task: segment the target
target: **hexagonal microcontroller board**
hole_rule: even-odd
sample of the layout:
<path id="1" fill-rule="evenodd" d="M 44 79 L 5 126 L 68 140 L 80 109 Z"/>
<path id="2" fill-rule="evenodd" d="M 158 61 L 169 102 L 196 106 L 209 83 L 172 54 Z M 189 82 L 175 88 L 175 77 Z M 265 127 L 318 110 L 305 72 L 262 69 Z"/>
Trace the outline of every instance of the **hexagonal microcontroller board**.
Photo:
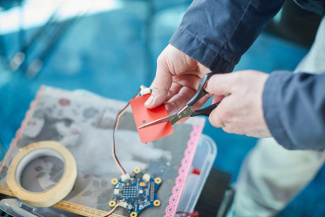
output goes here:
<path id="1" fill-rule="evenodd" d="M 131 173 L 130 177 L 125 179 L 126 178 L 117 179 L 115 178 L 110 181 L 114 186 L 114 194 L 113 198 L 109 203 L 110 206 L 113 207 L 119 202 L 125 202 L 120 206 L 125 209 L 130 213 L 130 217 L 137 217 L 140 212 L 145 209 L 149 207 L 156 206 L 160 206 L 160 201 L 159 201 L 156 193 L 162 181 L 159 177 L 154 178 L 147 174 L 143 173 L 139 168 L 135 168 L 133 173 Z"/>

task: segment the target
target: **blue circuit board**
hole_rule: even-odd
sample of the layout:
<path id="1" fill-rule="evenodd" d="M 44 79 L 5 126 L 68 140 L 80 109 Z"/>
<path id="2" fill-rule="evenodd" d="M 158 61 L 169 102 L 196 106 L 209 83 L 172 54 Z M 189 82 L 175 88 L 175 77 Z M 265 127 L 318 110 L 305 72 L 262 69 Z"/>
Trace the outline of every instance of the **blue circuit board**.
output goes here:
<path id="1" fill-rule="evenodd" d="M 124 208 L 129 212 L 131 217 L 136 217 L 143 210 L 149 207 L 160 206 L 160 201 L 159 201 L 156 193 L 161 182 L 161 178 L 154 178 L 147 174 L 145 174 L 137 167 L 131 175 L 130 173 L 130 178 L 124 181 L 115 179 L 112 180 L 112 184 L 114 185 L 114 194 L 113 198 L 111 202 L 114 201 L 112 205 L 120 202 L 124 202 L 123 208 Z"/>

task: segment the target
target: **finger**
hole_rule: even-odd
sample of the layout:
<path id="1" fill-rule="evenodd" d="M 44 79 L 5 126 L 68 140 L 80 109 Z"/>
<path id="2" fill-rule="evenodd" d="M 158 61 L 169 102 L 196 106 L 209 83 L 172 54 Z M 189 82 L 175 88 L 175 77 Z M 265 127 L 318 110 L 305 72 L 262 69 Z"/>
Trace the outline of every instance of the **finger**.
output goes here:
<path id="1" fill-rule="evenodd" d="M 201 79 L 198 75 L 194 75 L 186 74 L 184 75 L 174 76 L 173 78 L 173 82 L 169 91 L 167 95 L 167 97 L 166 101 L 169 101 L 172 97 L 178 93 L 183 86 L 185 86 L 196 90 L 198 87 L 201 80 Z"/>
<path id="2" fill-rule="evenodd" d="M 212 104 L 214 104 L 222 101 L 222 99 L 226 96 L 222 95 L 214 95 L 213 99 L 212 100 Z"/>
<path id="3" fill-rule="evenodd" d="M 162 64 L 158 64 L 156 76 L 150 88 L 152 89 L 152 94 L 146 102 L 145 105 L 148 108 L 154 108 L 163 104 L 166 100 L 168 92 L 172 84 L 172 75 L 168 69 L 161 63 Z"/>
<path id="4" fill-rule="evenodd" d="M 169 114 L 171 114 L 184 107 L 188 101 L 192 98 L 195 93 L 195 90 L 192 89 L 187 87 L 182 87 L 178 93 L 179 94 L 174 95 L 165 105 L 167 110 Z"/>
<path id="5" fill-rule="evenodd" d="M 232 88 L 232 83 L 236 76 L 235 73 L 229 73 L 225 74 L 217 74 L 212 76 L 209 80 L 206 88 L 204 89 L 211 94 L 218 95 L 227 95 L 231 94 Z"/>
<path id="6" fill-rule="evenodd" d="M 198 75 L 187 74 L 184 74 L 180 75 L 174 76 L 173 81 L 183 86 L 186 86 L 192 89 L 193 89 L 197 90 L 198 88 L 202 78 Z"/>
<path id="7" fill-rule="evenodd" d="M 204 96 L 200 99 L 192 106 L 192 110 L 194 111 L 199 109 L 208 101 L 211 96 L 212 95 L 208 94 Z"/>
<path id="8" fill-rule="evenodd" d="M 223 107 L 221 102 L 218 107 L 214 109 L 211 113 L 209 117 L 209 122 L 210 120 L 211 125 L 217 128 L 220 128 L 225 127 L 225 123 L 221 120 L 223 120 L 222 113 L 219 111 L 222 111 Z"/>
<path id="9" fill-rule="evenodd" d="M 167 95 L 167 97 L 166 101 L 169 101 L 172 97 L 178 93 L 183 86 L 177 83 L 173 82 L 169 91 Z"/>

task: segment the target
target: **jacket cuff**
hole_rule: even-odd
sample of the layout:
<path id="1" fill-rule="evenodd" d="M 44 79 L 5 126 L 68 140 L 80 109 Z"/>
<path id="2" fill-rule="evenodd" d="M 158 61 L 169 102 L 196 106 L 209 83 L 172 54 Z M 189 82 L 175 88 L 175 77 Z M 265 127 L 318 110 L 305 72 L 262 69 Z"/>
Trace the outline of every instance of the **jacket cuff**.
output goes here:
<path id="1" fill-rule="evenodd" d="M 294 149 L 294 146 L 287 133 L 281 120 L 284 118 L 280 116 L 284 115 L 281 113 L 283 104 L 281 97 L 282 88 L 290 77 L 292 73 L 288 71 L 277 71 L 272 73 L 271 73 L 265 84 L 262 98 L 264 117 L 270 132 L 277 142 L 285 148 L 288 149 Z"/>
<path id="2" fill-rule="evenodd" d="M 229 72 L 233 72 L 234 66 L 239 62 L 240 58 L 233 60 L 227 60 L 224 58 L 217 52 L 212 48 L 208 45 L 200 40 L 193 34 L 186 30 L 179 27 L 174 34 L 170 40 L 169 43 L 198 62 L 202 64 L 212 70 L 216 70 L 223 73 Z"/>

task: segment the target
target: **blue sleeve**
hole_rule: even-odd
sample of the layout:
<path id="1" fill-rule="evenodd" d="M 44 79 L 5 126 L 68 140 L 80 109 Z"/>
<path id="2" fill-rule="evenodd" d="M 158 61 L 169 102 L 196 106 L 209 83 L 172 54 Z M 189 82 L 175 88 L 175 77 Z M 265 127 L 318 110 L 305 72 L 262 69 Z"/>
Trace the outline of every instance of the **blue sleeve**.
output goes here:
<path id="1" fill-rule="evenodd" d="M 181 24 L 174 34 L 170 41 L 171 44 L 197 61 L 208 67 L 212 70 L 218 70 L 221 72 L 231 72 L 242 56 L 252 44 L 272 17 L 279 11 L 285 0 L 194 0 L 184 15 Z"/>
<path id="2" fill-rule="evenodd" d="M 325 74 L 317 75 L 314 74 L 300 73 L 293 74 L 285 71 L 279 71 L 272 73 L 266 82 L 263 94 L 263 107 L 265 119 L 271 133 L 280 145 L 288 149 L 306 149 L 321 150 L 325 149 Z"/>

